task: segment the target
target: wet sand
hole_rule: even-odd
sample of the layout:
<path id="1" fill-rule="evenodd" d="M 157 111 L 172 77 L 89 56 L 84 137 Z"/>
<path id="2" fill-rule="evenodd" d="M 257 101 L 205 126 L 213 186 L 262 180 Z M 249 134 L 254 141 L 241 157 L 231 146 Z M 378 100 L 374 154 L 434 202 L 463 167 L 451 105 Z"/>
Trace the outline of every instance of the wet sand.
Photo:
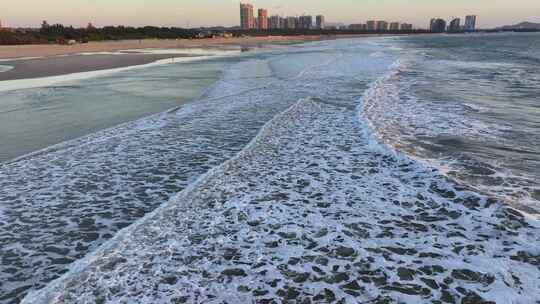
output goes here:
<path id="1" fill-rule="evenodd" d="M 242 45 L 251 46 L 259 44 L 271 43 L 311 41 L 332 38 L 336 36 L 279 36 L 257 37 L 233 38 L 198 39 L 194 40 L 188 39 L 161 39 L 129 40 L 98 42 L 92 42 L 84 44 L 68 45 L 59 45 L 55 44 L 39 45 L 0 46 L 0 59 L 18 58 L 25 57 L 45 57 L 63 55 L 70 55 L 88 52 L 111 52 L 130 49 L 155 48 L 183 48 L 204 47 L 224 45 Z"/>
<path id="2" fill-rule="evenodd" d="M 7 62 L 2 62 L 2 65 L 11 66 L 14 68 L 6 72 L 0 73 L 0 81 L 33 78 L 62 75 L 74 73 L 125 67 L 150 63 L 162 59 L 171 58 L 175 55 L 138 54 L 124 54 L 118 55 L 106 54 L 100 55 L 80 55 L 53 57 Z"/>
<path id="3" fill-rule="evenodd" d="M 273 36 L 271 37 L 260 37 L 203 39 L 193 40 L 184 39 L 176 40 L 133 40 L 102 42 L 94 42 L 69 46 L 65 45 L 32 45 L 10 46 L 0 46 L 0 53 L 1 65 L 14 67 L 13 69 L 0 73 L 0 81 L 22 79 L 35 78 L 125 67 L 150 63 L 162 59 L 177 57 L 180 55 L 166 54 L 136 54 L 125 52 L 113 54 L 80 55 L 84 53 L 115 52 L 136 49 L 171 49 L 194 48 L 215 48 L 231 46 L 237 46 L 248 47 L 269 44 L 292 43 L 336 38 L 332 36 Z"/>

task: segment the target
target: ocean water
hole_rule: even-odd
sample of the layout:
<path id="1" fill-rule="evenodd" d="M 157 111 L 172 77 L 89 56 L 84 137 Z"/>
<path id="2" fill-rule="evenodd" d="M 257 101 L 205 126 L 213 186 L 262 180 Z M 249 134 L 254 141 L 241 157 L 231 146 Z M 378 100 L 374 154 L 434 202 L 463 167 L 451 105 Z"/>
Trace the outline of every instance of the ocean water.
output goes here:
<path id="1" fill-rule="evenodd" d="M 398 38 L 347 39 L 295 45 L 219 61 L 220 78 L 200 97 L 184 106 L 72 140 L 1 166 L 0 171 L 0 283 L 0 302 L 38 303 L 123 302 L 133 303 L 178 302 L 237 303 L 278 299 L 352 303 L 358 301 L 419 303 L 440 300 L 451 302 L 488 300 L 500 303 L 533 302 L 539 282 L 540 223 L 534 214 L 516 212 L 505 200 L 476 189 L 478 185 L 454 177 L 431 152 L 418 153 L 411 138 L 421 138 L 418 129 L 426 133 L 454 129 L 420 119 L 432 116 L 433 108 L 412 104 L 405 107 L 404 93 L 419 95 L 434 85 L 420 89 L 421 80 L 398 81 L 402 72 L 433 46 L 420 47 L 421 43 L 434 44 L 467 38 L 429 36 Z M 491 141 L 496 133 L 484 133 L 484 122 L 443 110 L 448 115 L 447 126 L 462 122 L 461 137 L 483 134 Z M 400 89 L 409 82 L 419 86 L 412 90 Z M 401 121 L 419 122 L 407 129 Z M 532 198 L 519 205 L 534 206 Z"/>
<path id="2" fill-rule="evenodd" d="M 6 302 L 17 301 L 29 291 L 39 288 L 68 270 L 72 262 L 83 257 L 125 227 L 167 201 L 206 171 L 232 157 L 252 139 L 263 125 L 275 115 L 286 109 L 307 92 L 303 85 L 290 90 L 279 89 L 288 85 L 286 80 L 276 78 L 274 70 L 283 70 L 283 79 L 296 79 L 311 67 L 321 65 L 320 59 L 333 60 L 320 56 L 317 46 L 312 50 L 291 48 L 286 50 L 214 60 L 202 64 L 182 66 L 161 66 L 141 71 L 121 73 L 78 82 L 78 86 L 71 82 L 63 88 L 64 84 L 51 87 L 12 91 L 6 96 L 31 96 L 28 103 L 38 103 L 29 111 L 39 111 L 40 97 L 44 93 L 46 102 L 55 99 L 48 97 L 58 90 L 63 112 L 80 98 L 83 104 L 101 102 L 91 108 L 103 106 L 113 115 L 125 114 L 129 104 L 151 107 L 154 101 L 157 107 L 169 105 L 170 110 L 56 145 L 2 165 L 0 172 L 0 226 L 2 263 L 0 267 L 1 295 L 0 300 Z M 179 108 L 177 103 L 186 91 L 197 90 L 187 75 L 191 75 L 197 87 L 210 82 L 217 73 L 223 75 L 199 99 Z M 285 59 L 291 55 L 303 63 L 292 66 Z M 157 75 L 156 79 L 148 84 L 146 75 Z M 13 136 L 17 143 L 31 142 L 29 138 L 21 142 L 20 136 Z M 96 117 L 102 114 L 106 110 L 95 110 Z M 66 90 L 71 94 L 70 99 L 64 94 Z M 73 132 L 81 131 L 74 125 Z M 13 97 L 14 105 L 20 99 Z"/>
<path id="3" fill-rule="evenodd" d="M 9 71 L 10 70 L 14 67 L 6 65 L 5 65 L 0 65 L 0 73 Z"/>
<path id="4" fill-rule="evenodd" d="M 377 94 L 373 95 L 364 113 L 384 141 L 393 147 L 402 150 L 443 171 L 455 180 L 476 190 L 501 199 L 528 212 L 535 213 L 540 212 L 540 34 L 508 34 L 410 37 L 405 39 L 390 39 L 389 45 L 402 48 L 400 59 L 393 73 L 378 83 Z"/>
<path id="5" fill-rule="evenodd" d="M 0 148 L 0 162 L 6 162 L 29 153 L 46 148 L 52 145 L 83 136 L 127 122 L 179 106 L 200 95 L 221 76 L 224 60 L 215 60 L 199 64 L 200 59 L 192 62 L 157 65 L 151 68 L 141 69 L 120 68 L 120 72 L 109 74 L 102 71 L 38 79 L 6 81 L 0 84 L 0 134 L 2 141 Z M 100 77 L 87 77 L 97 73 Z M 181 58 L 193 60 L 199 58 Z M 80 76 L 81 80 L 72 80 Z M 5 91 L 9 88 L 18 89 Z M 163 60 L 164 63 L 171 60 Z"/>
<path id="6" fill-rule="evenodd" d="M 268 56 L 252 58 L 234 65 L 208 94 L 235 94 L 220 106 L 252 105 L 246 114 L 235 109 L 233 117 L 243 117 L 233 125 L 245 133 L 242 121 L 272 106 L 277 114 L 261 116 L 251 134 L 241 150 L 231 158 L 203 174 L 172 199 L 123 230 L 90 254 L 70 266 L 69 271 L 40 291 L 29 293 L 24 303 L 126 302 L 131 303 L 268 303 L 289 301 L 323 303 L 416 303 L 440 301 L 450 303 L 532 303 L 538 299 L 540 236 L 540 221 L 533 215 L 520 213 L 502 201 L 473 190 L 413 155 L 381 141 L 382 129 L 376 129 L 371 112 L 377 96 L 392 96 L 393 88 L 382 85 L 400 68 L 400 58 L 409 54 L 392 39 L 355 39 L 322 42 L 293 47 Z M 230 119 L 212 102 L 221 131 L 229 128 L 219 117 Z M 245 77 L 255 70 L 260 74 Z"/>

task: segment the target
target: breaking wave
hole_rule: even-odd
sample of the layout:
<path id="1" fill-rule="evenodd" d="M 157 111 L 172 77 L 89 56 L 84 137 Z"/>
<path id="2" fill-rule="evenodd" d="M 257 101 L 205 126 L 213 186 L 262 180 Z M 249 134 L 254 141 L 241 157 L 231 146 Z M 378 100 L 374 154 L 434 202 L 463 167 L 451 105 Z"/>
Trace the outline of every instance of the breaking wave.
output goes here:
<path id="1" fill-rule="evenodd" d="M 539 223 L 482 196 L 453 185 L 437 172 L 377 143 L 356 110 L 345 105 L 329 103 L 317 96 L 301 100 L 266 124 L 255 138 L 236 156 L 207 173 L 168 203 L 117 234 L 112 240 L 76 264 L 65 276 L 27 297 L 24 303 L 61 303 L 105 301 L 133 301 L 137 303 L 171 302 L 242 303 L 276 299 L 291 300 L 309 300 L 317 302 L 340 300 L 346 303 L 361 301 L 397 301 L 409 303 L 439 299 L 480 301 L 491 300 L 526 301 L 534 299 L 537 279 L 533 274 L 538 244 Z M 510 249 L 505 246 L 510 239 L 515 245 Z M 506 283 L 513 276 L 513 284 Z"/>
<path id="2" fill-rule="evenodd" d="M 403 152 L 428 166 L 435 168 L 457 182 L 470 188 L 505 201 L 513 206 L 529 213 L 536 214 L 540 212 L 540 203 L 533 197 L 534 193 L 535 178 L 526 174 L 517 174 L 506 168 L 504 163 L 490 162 L 473 158 L 467 155 L 467 141 L 484 141 L 488 140 L 502 142 L 513 128 L 508 124 L 487 123 L 470 117 L 469 112 L 482 114 L 488 112 L 487 108 L 474 104 L 445 102 L 445 103 L 420 100 L 412 93 L 414 85 L 426 88 L 429 84 L 408 75 L 413 61 L 409 58 L 402 58 L 394 63 L 390 71 L 372 84 L 365 94 L 361 112 L 379 141 L 392 148 Z M 456 150 L 456 154 L 448 155 L 452 150 Z M 489 66 L 487 63 L 480 66 Z"/>
<path id="3" fill-rule="evenodd" d="M 63 275 L 40 290 L 30 292 L 22 303 L 132 302 L 137 303 L 173 302 L 238 303 L 276 300 L 355 303 L 359 301 L 416 303 L 440 300 L 452 302 L 478 302 L 485 300 L 505 303 L 533 301 L 537 295 L 540 225 L 538 221 L 488 197 L 454 183 L 436 170 L 402 153 L 381 139 L 376 120 L 366 118 L 366 113 L 376 113 L 381 103 L 397 101 L 385 90 L 386 80 L 400 74 L 395 70 L 378 80 L 395 57 L 380 52 L 380 47 L 352 40 L 319 43 L 290 54 L 246 61 L 233 65 L 202 103 L 172 113 L 157 132 L 129 133 L 121 138 L 139 136 L 118 147 L 114 137 L 108 142 L 111 146 L 104 155 L 114 164 L 117 156 L 129 151 L 133 158 L 122 161 L 120 168 L 142 154 L 151 163 L 165 152 L 163 164 L 180 171 L 195 165 L 199 170 L 189 175 L 197 179 L 193 182 L 183 179 L 177 187 L 185 186 L 181 192 L 160 207 L 153 201 L 156 208 L 71 265 Z M 194 162 L 179 164 L 178 156 L 190 152 Z M 162 181 L 152 179 L 151 194 Z M 247 146 L 238 148 L 243 139 L 250 142 Z M 231 139 L 239 144 L 232 147 L 226 146 Z M 161 138 L 156 146 L 147 140 Z M 180 176 L 171 174 L 167 181 L 173 181 Z M 219 154 L 219 148 L 229 148 L 225 154 Z M 192 134 L 194 143 L 184 139 Z M 202 152 L 208 159 L 197 159 Z M 180 153 L 168 153 L 180 148 Z"/>

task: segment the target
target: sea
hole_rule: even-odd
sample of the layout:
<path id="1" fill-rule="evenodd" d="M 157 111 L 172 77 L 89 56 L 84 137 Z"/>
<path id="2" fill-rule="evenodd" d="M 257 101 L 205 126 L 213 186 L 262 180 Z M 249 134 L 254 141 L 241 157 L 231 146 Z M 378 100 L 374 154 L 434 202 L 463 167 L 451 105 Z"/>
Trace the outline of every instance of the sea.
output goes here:
<path id="1" fill-rule="evenodd" d="M 415 303 L 434 300 L 489 300 L 504 303 L 538 301 L 540 234 L 540 34 L 505 33 L 499 34 L 434 35 L 340 39 L 202 55 L 198 60 L 170 62 L 86 77 L 68 76 L 42 86 L 18 81 L 16 89 L 0 91 L 0 303 L 25 303 L 179 302 L 236 303 L 281 298 L 330 302 L 334 299 Z"/>

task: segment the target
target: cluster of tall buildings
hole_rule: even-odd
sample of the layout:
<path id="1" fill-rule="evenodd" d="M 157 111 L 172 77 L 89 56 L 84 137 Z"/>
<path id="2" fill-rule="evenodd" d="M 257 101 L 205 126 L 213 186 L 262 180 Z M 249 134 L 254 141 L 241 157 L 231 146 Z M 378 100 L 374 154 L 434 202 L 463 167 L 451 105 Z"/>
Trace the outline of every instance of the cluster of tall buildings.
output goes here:
<path id="1" fill-rule="evenodd" d="M 476 31 L 476 24 L 477 16 L 473 15 L 466 16 L 464 25 L 461 25 L 461 18 L 454 18 L 447 24 L 446 20 L 439 18 L 435 18 L 431 19 L 430 24 L 430 30 L 435 33 L 439 33 L 448 32 L 452 33 L 461 32 L 472 32 Z"/>
<path id="2" fill-rule="evenodd" d="M 242 29 L 247 30 L 257 29 L 261 30 L 276 29 L 325 29 L 325 18 L 323 15 L 319 15 L 314 18 L 308 15 L 298 16 L 300 17 L 294 16 L 284 17 L 277 15 L 268 16 L 268 10 L 261 8 L 257 10 L 257 16 L 255 16 L 253 5 L 246 3 L 240 3 L 240 25 Z"/>
<path id="3" fill-rule="evenodd" d="M 413 29 L 413 25 L 408 23 L 393 22 L 389 22 L 381 20 L 377 21 L 371 20 L 365 23 L 357 24 L 350 24 L 348 27 L 349 30 L 362 31 L 374 32 L 395 31 L 409 31 Z"/>

